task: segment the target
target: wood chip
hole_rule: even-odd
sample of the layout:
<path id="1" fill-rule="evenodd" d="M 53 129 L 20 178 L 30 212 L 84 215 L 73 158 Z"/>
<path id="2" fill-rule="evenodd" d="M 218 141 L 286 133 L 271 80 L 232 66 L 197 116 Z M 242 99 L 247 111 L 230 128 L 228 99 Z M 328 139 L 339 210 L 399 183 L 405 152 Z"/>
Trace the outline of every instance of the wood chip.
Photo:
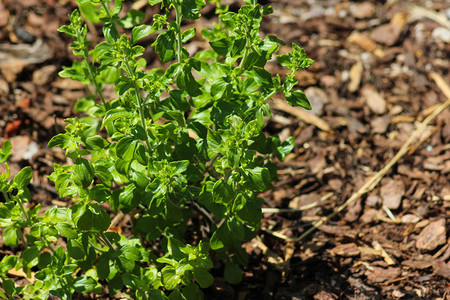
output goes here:
<path id="1" fill-rule="evenodd" d="M 370 110 L 376 114 L 382 114 L 386 113 L 387 107 L 385 99 L 381 96 L 373 86 L 369 85 L 366 85 L 362 88 L 361 93 L 363 98 Z"/>
<path id="2" fill-rule="evenodd" d="M 417 238 L 416 243 L 416 247 L 421 250 L 432 250 L 436 249 L 439 245 L 443 245 L 446 241 L 446 224 L 445 219 L 440 219 L 431 223 L 423 229 Z"/>
<path id="3" fill-rule="evenodd" d="M 365 274 L 370 281 L 375 283 L 379 283 L 393 280 L 400 276 L 401 274 L 401 269 L 397 267 L 390 267 L 386 269 L 385 268 L 377 267 L 373 267 L 373 271 L 366 271 Z"/>
<path id="4" fill-rule="evenodd" d="M 341 244 L 332 249 L 331 252 L 332 255 L 336 255 L 348 257 L 349 256 L 356 256 L 360 254 L 360 250 L 355 243 L 350 243 L 346 244 Z"/>
<path id="5" fill-rule="evenodd" d="M 400 206 L 402 198 L 405 192 L 404 181 L 391 179 L 387 179 L 382 181 L 382 186 L 380 190 L 380 193 L 383 200 L 383 205 L 390 209 L 398 209 Z"/>

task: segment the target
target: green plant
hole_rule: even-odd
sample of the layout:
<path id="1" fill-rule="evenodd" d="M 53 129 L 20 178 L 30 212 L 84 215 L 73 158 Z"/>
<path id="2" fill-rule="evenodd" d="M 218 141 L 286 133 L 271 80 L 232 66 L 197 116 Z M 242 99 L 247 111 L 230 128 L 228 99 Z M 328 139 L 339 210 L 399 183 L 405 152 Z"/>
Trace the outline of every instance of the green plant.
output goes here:
<path id="1" fill-rule="evenodd" d="M 82 59 L 63 69 L 59 74 L 85 83 L 91 95 L 76 102 L 75 110 L 86 113 L 85 117 L 67 119 L 66 132 L 52 137 L 48 146 L 63 148 L 74 164 L 63 166 L 56 164 L 50 177 L 61 197 L 70 197 L 74 203 L 68 208 L 54 207 L 41 215 L 39 205 L 28 211 L 23 204 L 31 199 L 27 185 L 31 179 L 31 169 L 27 167 L 8 182 L 9 173 L 1 175 L 0 182 L 5 202 L 0 204 L 0 220 L 6 245 L 27 247 L 19 257 L 12 255 L 2 259 L 0 266 L 4 300 L 20 293 L 26 299 L 45 299 L 50 294 L 69 300 L 74 293 L 116 293 L 136 299 L 198 299 L 202 297 L 201 289 L 210 286 L 215 279 L 208 271 L 214 266 L 209 253 L 225 263 L 224 276 L 231 283 L 238 283 L 242 280 L 241 266 L 248 264 L 248 256 L 240 244 L 253 238 L 260 223 L 262 199 L 257 194 L 271 188 L 276 176 L 276 168 L 270 157 L 282 160 L 294 147 L 293 137 L 283 142 L 276 136 L 267 136 L 262 132 L 265 116 L 271 116 L 267 101 L 277 93 L 283 93 L 290 105 L 310 108 L 304 92 L 293 89 L 296 84 L 295 72 L 313 64 L 302 48 L 294 44 L 292 53 L 276 56 L 279 63 L 290 70 L 285 79 L 270 74 L 264 67 L 283 42 L 271 35 L 261 39 L 259 27 L 263 16 L 272 12 L 272 8 L 260 6 L 255 0 L 247 0 L 237 13 L 230 11 L 216 0 L 219 23 L 201 33 L 212 48 L 190 54 L 183 45 L 196 35 L 195 27 L 181 31 L 182 20 L 198 19 L 205 4 L 203 0 L 148 0 L 151 5 L 161 4 L 162 13 L 154 15 L 152 25 L 140 24 L 144 17 L 141 12 L 131 11 L 121 19 L 122 2 L 106 0 L 78 0 L 81 14 L 92 23 L 103 22 L 102 30 L 105 40 L 94 47 L 87 40 L 87 30 L 77 9 L 70 16 L 70 24 L 59 29 L 73 39 L 72 51 Z M 153 46 L 163 63 L 171 63 L 166 69 L 147 69 L 140 40 L 153 33 L 158 33 Z M 110 230 L 111 217 L 119 211 L 131 215 L 133 228 L 126 236 Z M 16 287 L 5 273 L 12 268 L 21 269 L 30 276 L 35 271 L 35 283 L 24 287 Z M 113 82 L 118 98 L 106 99 L 103 95 L 103 87 Z M 0 156 L 4 164 L 10 152 L 10 144 L 6 142 Z M 131 29 L 131 36 L 119 33 L 119 26 Z M 66 248 L 54 245 L 61 237 L 67 243 Z"/>

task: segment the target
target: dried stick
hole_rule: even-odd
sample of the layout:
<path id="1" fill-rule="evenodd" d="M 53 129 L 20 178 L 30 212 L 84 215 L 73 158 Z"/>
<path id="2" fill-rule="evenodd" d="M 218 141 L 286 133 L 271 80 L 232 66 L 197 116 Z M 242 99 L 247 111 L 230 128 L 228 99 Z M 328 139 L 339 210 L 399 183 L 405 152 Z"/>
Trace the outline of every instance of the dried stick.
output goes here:
<path id="1" fill-rule="evenodd" d="M 439 74 L 433 72 L 429 75 L 436 83 L 446 97 L 448 100 L 436 108 L 416 129 L 397 153 L 383 168 L 372 177 L 356 192 L 343 204 L 336 209 L 333 213 L 315 223 L 312 227 L 305 232 L 298 238 L 294 241 L 301 241 L 304 239 L 322 225 L 342 211 L 351 203 L 374 188 L 386 174 L 408 151 L 412 144 L 423 132 L 428 127 L 426 126 L 448 107 L 450 106 L 450 88 Z"/>

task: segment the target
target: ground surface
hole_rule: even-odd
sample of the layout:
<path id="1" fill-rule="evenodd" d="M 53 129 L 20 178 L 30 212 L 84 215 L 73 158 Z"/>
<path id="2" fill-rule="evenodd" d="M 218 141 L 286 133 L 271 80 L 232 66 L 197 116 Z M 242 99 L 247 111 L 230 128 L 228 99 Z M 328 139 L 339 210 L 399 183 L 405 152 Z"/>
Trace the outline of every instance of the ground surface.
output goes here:
<path id="1" fill-rule="evenodd" d="M 274 98 L 273 105 L 274 117 L 267 123 L 267 131 L 285 138 L 292 135 L 296 141 L 296 149 L 279 167 L 280 180 L 273 191 L 264 194 L 266 208 L 285 208 L 280 212 L 265 212 L 259 238 L 245 245 L 252 258 L 244 282 L 237 286 L 229 285 L 219 278 L 206 292 L 213 299 L 449 299 L 450 257 L 449 237 L 450 195 L 450 108 L 444 111 L 426 127 L 419 143 L 413 143 L 406 153 L 368 193 L 358 197 L 314 232 L 300 241 L 298 239 L 313 223 L 335 211 L 372 176 L 388 163 L 427 115 L 447 99 L 429 75 L 433 71 L 439 74 L 449 83 L 450 27 L 450 3 L 446 1 L 386 1 L 281 0 L 271 2 L 276 14 L 264 19 L 263 33 L 275 35 L 289 44 L 293 42 L 300 44 L 316 62 L 309 70 L 297 75 L 314 108 L 310 114 L 286 108 Z M 67 15 L 74 7 L 74 0 L 2 0 L 0 7 L 0 136 L 13 142 L 12 170 L 16 173 L 22 166 L 31 165 L 35 170 L 33 183 L 34 201 L 46 207 L 65 203 L 59 201 L 52 185 L 45 176 L 51 172 L 52 163 L 65 161 L 59 151 L 46 149 L 47 140 L 64 128 L 63 119 L 72 115 L 73 102 L 84 95 L 83 87 L 76 83 L 58 78 L 56 72 L 73 59 L 67 47 L 69 41 L 55 30 L 67 21 Z M 154 51 L 149 47 L 145 57 L 157 66 Z M 203 19 L 194 24 L 199 27 L 208 26 L 213 20 Z M 190 45 L 192 51 L 204 44 L 199 39 Z M 282 72 L 274 61 L 268 67 L 274 72 Z M 0 253 L 14 251 L 0 243 Z M 236 7 L 236 1 L 225 1 Z"/>

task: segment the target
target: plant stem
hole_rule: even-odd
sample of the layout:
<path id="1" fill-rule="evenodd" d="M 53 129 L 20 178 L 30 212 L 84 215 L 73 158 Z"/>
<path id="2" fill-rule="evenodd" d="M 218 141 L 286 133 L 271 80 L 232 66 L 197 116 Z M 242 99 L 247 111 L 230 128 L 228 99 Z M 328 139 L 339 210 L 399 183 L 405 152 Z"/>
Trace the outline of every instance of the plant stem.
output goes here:
<path id="1" fill-rule="evenodd" d="M 104 233 L 100 233 L 100 236 L 101 238 L 110 249 L 114 251 L 115 250 L 112 244 L 109 240 Z"/>
<path id="2" fill-rule="evenodd" d="M 150 138 L 148 134 L 147 125 L 145 121 L 144 101 L 140 92 L 140 89 L 137 84 L 135 80 L 135 75 L 134 71 L 130 66 L 128 62 L 128 59 L 125 59 L 124 62 L 127 69 L 128 74 L 131 76 L 134 90 L 138 105 L 138 109 L 141 122 L 141 126 L 142 126 L 146 134 L 146 144 L 149 155 L 151 155 L 152 151 L 150 142 Z M 154 116 L 151 108 L 149 108 L 149 112 L 152 120 L 154 120 Z"/>
<path id="3" fill-rule="evenodd" d="M 90 79 L 91 77 L 91 82 L 93 83 L 96 94 L 98 94 L 101 100 L 103 105 L 106 106 L 106 104 L 102 91 L 99 86 L 96 80 L 93 72 L 91 68 L 93 67 L 89 62 L 87 57 L 85 57 L 85 62 L 86 62 L 89 73 Z"/>
<path id="4" fill-rule="evenodd" d="M 268 100 L 274 95 L 281 90 L 275 90 L 271 91 L 266 97 L 265 96 L 262 102 L 264 103 L 265 102 Z"/>
<path id="5" fill-rule="evenodd" d="M 21 209 L 26 218 L 27 223 L 30 225 L 32 224 L 32 220 L 25 209 L 22 202 L 21 202 L 20 198 L 17 197 L 17 202 L 18 202 Z"/>
<path id="6" fill-rule="evenodd" d="M 182 18 L 181 20 L 182 16 L 181 5 L 177 3 L 174 4 L 176 15 L 176 23 L 178 27 L 177 34 L 177 58 L 178 62 L 181 62 L 182 46 L 181 24 Z"/>
<path id="7" fill-rule="evenodd" d="M 89 243 L 93 248 L 99 252 L 105 253 L 103 252 L 106 252 L 102 249 L 93 244 L 90 240 Z"/>

